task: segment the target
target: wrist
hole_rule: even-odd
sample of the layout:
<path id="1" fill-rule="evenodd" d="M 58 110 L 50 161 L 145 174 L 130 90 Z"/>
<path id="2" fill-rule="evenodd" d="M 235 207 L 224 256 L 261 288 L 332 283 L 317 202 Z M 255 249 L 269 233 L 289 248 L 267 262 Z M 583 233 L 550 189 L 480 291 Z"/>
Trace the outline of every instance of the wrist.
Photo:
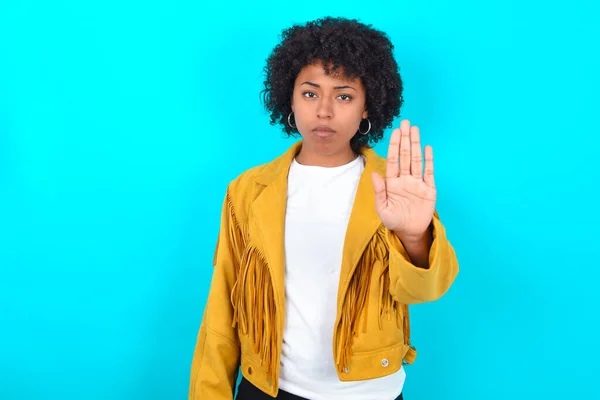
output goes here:
<path id="1" fill-rule="evenodd" d="M 419 234 L 408 234 L 403 232 L 395 231 L 394 232 L 399 239 L 400 239 L 402 243 L 406 243 L 411 244 L 421 243 L 432 235 L 432 225 L 429 225 L 427 229 L 423 232 Z"/>

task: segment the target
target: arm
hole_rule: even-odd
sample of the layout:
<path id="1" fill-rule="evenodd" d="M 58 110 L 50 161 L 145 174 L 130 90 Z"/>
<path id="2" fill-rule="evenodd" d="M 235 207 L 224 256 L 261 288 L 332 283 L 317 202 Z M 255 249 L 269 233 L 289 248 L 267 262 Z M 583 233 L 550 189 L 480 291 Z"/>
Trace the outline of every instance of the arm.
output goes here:
<path id="1" fill-rule="evenodd" d="M 390 291 L 393 297 L 402 304 L 414 304 L 435 301 L 447 292 L 454 280 L 459 270 L 457 258 L 454 250 L 447 238 L 445 230 L 436 212 L 432 220 L 431 231 L 431 245 L 429 249 L 427 238 L 414 241 L 409 240 L 404 245 L 394 231 L 388 230 L 387 234 L 389 249 L 389 255 Z"/>
<path id="2" fill-rule="evenodd" d="M 232 237 L 236 236 L 237 225 L 235 219 L 230 211 L 229 198 L 227 197 L 224 202 L 221 217 L 220 230 L 214 260 L 214 270 L 208 299 L 199 331 L 192 361 L 188 400 L 229 400 L 233 399 L 240 358 L 240 347 L 237 332 L 232 326 L 233 312 L 230 296 L 235 280 L 238 260 L 235 247 L 232 243 Z"/>

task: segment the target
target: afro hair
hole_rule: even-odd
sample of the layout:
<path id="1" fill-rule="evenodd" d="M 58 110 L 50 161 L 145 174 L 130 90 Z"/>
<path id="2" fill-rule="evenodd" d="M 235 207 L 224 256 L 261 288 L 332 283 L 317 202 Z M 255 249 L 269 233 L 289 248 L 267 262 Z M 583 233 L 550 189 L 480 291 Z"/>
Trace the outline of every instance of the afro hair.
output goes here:
<path id="1" fill-rule="evenodd" d="M 354 19 L 328 17 L 292 26 L 282 32 L 281 41 L 273 50 L 266 61 L 264 87 L 261 93 L 265 108 L 270 114 L 270 125 L 280 124 L 284 132 L 289 136 L 296 136 L 297 130 L 287 125 L 287 117 L 291 110 L 291 102 L 295 80 L 302 68 L 316 62 L 322 62 L 326 73 L 336 73 L 341 70 L 348 79 L 360 78 L 366 90 L 366 106 L 371 124 L 371 129 L 368 134 L 363 135 L 357 132 L 350 142 L 352 150 L 358 154 L 363 147 L 369 147 L 381 140 L 385 129 L 391 127 L 394 118 L 398 116 L 403 102 L 402 92 L 403 88 L 398 66 L 393 55 L 394 47 L 386 34 Z M 361 130 L 366 131 L 366 127 Z"/>

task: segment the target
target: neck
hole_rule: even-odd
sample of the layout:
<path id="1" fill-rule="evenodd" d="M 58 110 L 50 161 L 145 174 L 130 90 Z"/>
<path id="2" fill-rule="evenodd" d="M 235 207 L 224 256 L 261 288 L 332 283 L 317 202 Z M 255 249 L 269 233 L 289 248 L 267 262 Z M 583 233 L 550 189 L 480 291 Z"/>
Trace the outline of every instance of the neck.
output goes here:
<path id="1" fill-rule="evenodd" d="M 355 159 L 357 156 L 349 146 L 347 149 L 333 154 L 324 154 L 312 153 L 302 148 L 296 157 L 296 161 L 300 164 L 310 166 L 333 167 L 341 166 L 347 164 Z"/>

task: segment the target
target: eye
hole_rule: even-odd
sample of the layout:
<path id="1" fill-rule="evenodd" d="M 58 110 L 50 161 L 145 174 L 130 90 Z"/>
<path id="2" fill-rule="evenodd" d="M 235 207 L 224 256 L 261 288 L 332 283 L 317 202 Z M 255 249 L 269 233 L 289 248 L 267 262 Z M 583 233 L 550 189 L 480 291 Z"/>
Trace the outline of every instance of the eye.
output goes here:
<path id="1" fill-rule="evenodd" d="M 315 96 L 317 95 L 312 92 L 305 92 L 304 91 L 303 96 L 308 98 L 312 98 L 317 97 Z"/>
<path id="2" fill-rule="evenodd" d="M 337 97 L 341 98 L 344 101 L 349 101 L 353 98 L 351 96 L 344 94 L 341 95 Z"/>

